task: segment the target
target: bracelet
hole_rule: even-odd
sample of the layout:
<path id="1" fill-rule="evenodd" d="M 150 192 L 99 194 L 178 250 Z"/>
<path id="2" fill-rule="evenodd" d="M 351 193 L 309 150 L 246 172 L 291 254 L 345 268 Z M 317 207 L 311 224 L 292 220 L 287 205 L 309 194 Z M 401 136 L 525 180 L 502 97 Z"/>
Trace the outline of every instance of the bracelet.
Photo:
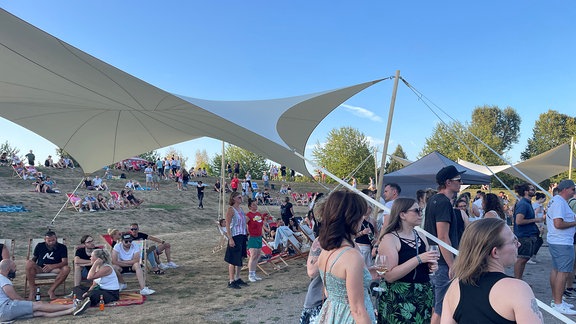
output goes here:
<path id="1" fill-rule="evenodd" d="M 419 256 L 418 254 L 416 257 L 419 265 L 422 264 L 422 261 L 420 257 Z"/>

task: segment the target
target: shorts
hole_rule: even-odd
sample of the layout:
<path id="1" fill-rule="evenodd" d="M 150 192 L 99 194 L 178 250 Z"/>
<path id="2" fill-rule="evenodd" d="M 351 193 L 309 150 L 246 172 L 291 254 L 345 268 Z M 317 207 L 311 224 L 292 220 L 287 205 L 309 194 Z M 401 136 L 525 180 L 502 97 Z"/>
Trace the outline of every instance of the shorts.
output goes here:
<path id="1" fill-rule="evenodd" d="M 0 321 L 11 321 L 16 319 L 33 318 L 33 301 L 15 300 L 11 300 L 5 302 L 0 305 Z"/>
<path id="2" fill-rule="evenodd" d="M 570 273 L 573 271 L 574 261 L 574 245 L 567 245 L 549 244 L 549 251 L 551 256 L 553 269 L 557 270 L 559 272 Z"/>
<path id="3" fill-rule="evenodd" d="M 434 312 L 439 315 L 443 314 L 442 313 L 442 306 L 444 297 L 449 287 L 451 282 L 449 278 L 449 267 L 444 264 L 439 264 L 438 269 L 435 274 L 431 276 L 431 280 L 434 286 Z"/>
<path id="4" fill-rule="evenodd" d="M 262 247 L 262 236 L 250 236 L 249 240 L 248 238 L 247 248 L 250 249 L 254 248 L 255 249 L 261 249 Z"/>
<path id="5" fill-rule="evenodd" d="M 135 272 L 132 267 L 121 267 L 121 273 L 135 273 Z"/>
<path id="6" fill-rule="evenodd" d="M 522 258 L 529 259 L 533 256 L 536 250 L 537 244 L 537 236 L 532 236 L 530 237 L 519 237 L 518 239 L 520 244 L 522 244 L 518 248 L 518 258 Z"/>
<path id="7" fill-rule="evenodd" d="M 235 266 L 242 266 L 242 258 L 247 256 L 247 247 L 246 243 L 247 239 L 246 235 L 237 235 L 232 237 L 233 241 L 234 239 L 235 246 L 231 248 L 228 244 L 225 254 L 224 260 L 228 263 Z"/>

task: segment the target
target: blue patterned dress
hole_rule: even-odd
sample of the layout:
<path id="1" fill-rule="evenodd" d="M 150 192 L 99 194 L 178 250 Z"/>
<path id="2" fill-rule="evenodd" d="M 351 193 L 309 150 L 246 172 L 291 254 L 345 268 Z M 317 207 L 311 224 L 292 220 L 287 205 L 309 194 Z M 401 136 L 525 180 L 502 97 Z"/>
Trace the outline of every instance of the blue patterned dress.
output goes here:
<path id="1" fill-rule="evenodd" d="M 350 306 L 348 301 L 346 285 L 346 280 L 332 275 L 331 271 L 334 265 L 343 253 L 353 247 L 348 247 L 340 252 L 330 266 L 330 270 L 326 273 L 319 269 L 320 275 L 323 281 L 325 276 L 324 284 L 328 296 L 322 307 L 321 312 L 317 319 L 318 324 L 332 323 L 351 324 L 355 322 L 351 314 Z M 375 315 L 370 297 L 368 292 L 372 279 L 368 269 L 364 268 L 363 276 L 364 296 L 364 303 L 372 323 L 376 323 Z"/>

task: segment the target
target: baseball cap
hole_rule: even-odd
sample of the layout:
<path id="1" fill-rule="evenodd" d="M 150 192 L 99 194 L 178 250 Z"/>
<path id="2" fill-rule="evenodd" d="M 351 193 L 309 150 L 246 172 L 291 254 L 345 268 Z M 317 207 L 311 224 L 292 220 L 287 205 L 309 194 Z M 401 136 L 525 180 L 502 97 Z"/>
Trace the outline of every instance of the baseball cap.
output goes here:
<path id="1" fill-rule="evenodd" d="M 124 233 L 122 236 L 123 241 L 124 240 L 128 240 L 132 241 L 133 240 L 133 236 L 132 235 L 128 233 Z"/>
<path id="2" fill-rule="evenodd" d="M 466 172 L 467 171 L 458 171 L 455 166 L 451 165 L 450 165 L 441 169 L 436 175 L 436 180 L 439 185 L 441 185 L 445 184 L 445 181 L 453 178 Z"/>
<path id="3" fill-rule="evenodd" d="M 575 184 L 573 180 L 567 179 L 569 180 L 562 180 L 558 185 L 558 190 L 561 191 L 565 189 L 572 188 L 576 187 L 575 186 Z"/>

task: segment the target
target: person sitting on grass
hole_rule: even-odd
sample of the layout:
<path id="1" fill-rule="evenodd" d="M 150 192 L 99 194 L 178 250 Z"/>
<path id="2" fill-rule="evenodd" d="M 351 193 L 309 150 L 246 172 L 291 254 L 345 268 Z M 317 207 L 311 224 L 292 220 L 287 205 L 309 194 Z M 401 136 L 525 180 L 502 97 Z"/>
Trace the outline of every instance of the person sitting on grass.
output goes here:
<path id="1" fill-rule="evenodd" d="M 104 180 L 98 176 L 95 176 L 93 180 L 92 181 L 92 185 L 94 186 L 95 190 L 101 190 L 103 191 L 108 190 L 108 187 L 106 183 L 102 181 Z"/>
<path id="2" fill-rule="evenodd" d="M 10 259 L 0 260 L 0 321 L 5 322 L 9 322 L 20 319 L 25 319 L 35 317 L 47 317 L 52 318 L 67 315 L 81 315 L 87 307 L 80 304 L 79 306 L 67 305 L 52 304 L 39 301 L 35 302 L 30 300 L 26 301 L 16 291 L 13 286 L 12 281 L 8 279 L 8 273 L 16 270 L 16 264 Z"/>
<path id="3" fill-rule="evenodd" d="M 106 198 L 100 193 L 99 193 L 96 198 L 96 203 L 99 209 L 105 210 L 109 210 L 108 204 Z"/>
<path id="4" fill-rule="evenodd" d="M 105 304 L 119 300 L 120 285 L 119 283 L 118 276 L 113 267 L 112 264 L 111 256 L 108 251 L 101 249 L 96 249 L 91 252 L 90 257 L 90 261 L 92 265 L 87 275 L 87 280 L 92 280 L 92 284 L 89 288 L 87 287 L 78 285 L 74 287 L 74 294 L 84 300 L 81 303 L 88 303 L 92 306 L 98 306 L 101 296 Z"/>
<path id="5" fill-rule="evenodd" d="M 139 199 L 135 198 L 134 194 L 132 190 L 128 190 L 126 193 L 126 199 L 128 200 L 129 204 L 134 206 L 136 207 L 143 203 L 144 201 L 143 199 Z"/>

